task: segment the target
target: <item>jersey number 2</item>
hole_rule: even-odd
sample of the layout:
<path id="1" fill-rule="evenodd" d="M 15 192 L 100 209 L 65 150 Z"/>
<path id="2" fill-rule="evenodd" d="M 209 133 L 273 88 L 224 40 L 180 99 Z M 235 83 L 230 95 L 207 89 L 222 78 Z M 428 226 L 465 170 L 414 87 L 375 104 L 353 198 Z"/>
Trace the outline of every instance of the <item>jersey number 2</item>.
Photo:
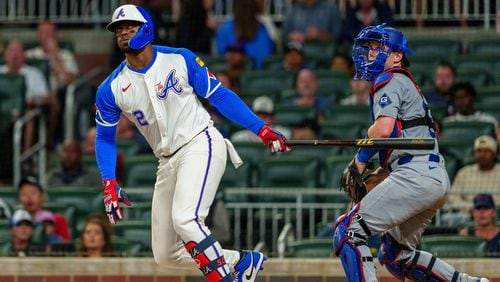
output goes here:
<path id="1" fill-rule="evenodd" d="M 135 117 L 137 121 L 141 126 L 145 126 L 149 124 L 148 123 L 146 119 L 145 121 L 145 116 L 143 112 L 141 110 L 137 110 L 133 112 L 133 114 Z"/>

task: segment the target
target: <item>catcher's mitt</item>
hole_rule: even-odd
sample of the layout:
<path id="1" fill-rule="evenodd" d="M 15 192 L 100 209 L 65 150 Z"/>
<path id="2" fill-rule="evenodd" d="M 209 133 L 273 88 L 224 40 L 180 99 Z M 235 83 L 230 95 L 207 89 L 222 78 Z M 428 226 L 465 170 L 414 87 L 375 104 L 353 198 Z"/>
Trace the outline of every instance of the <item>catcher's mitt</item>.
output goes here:
<path id="1" fill-rule="evenodd" d="M 348 196 L 354 203 L 358 203 L 367 193 L 387 177 L 389 173 L 388 171 L 382 168 L 375 170 L 373 161 L 370 161 L 367 163 L 365 171 L 361 175 L 358 171 L 353 159 L 346 168 L 343 172 L 341 180 L 341 187 Z"/>

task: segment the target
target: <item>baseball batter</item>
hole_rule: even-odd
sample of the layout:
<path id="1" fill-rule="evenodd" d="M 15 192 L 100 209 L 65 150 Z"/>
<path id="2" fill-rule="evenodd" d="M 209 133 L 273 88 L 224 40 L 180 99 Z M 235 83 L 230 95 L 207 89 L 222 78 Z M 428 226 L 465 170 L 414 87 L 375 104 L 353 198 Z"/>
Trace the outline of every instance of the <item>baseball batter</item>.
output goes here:
<path id="1" fill-rule="evenodd" d="M 152 45 L 153 35 L 152 22 L 143 8 L 133 5 L 122 5 L 115 10 L 107 29 L 115 33 L 118 47 L 124 52 L 126 58 L 98 88 L 96 98 L 97 112 L 96 158 L 104 183 L 104 200 L 106 212 L 111 222 L 115 223 L 123 217 L 120 202 L 130 205 L 127 194 L 117 184 L 115 177 L 116 150 L 115 131 L 121 112 L 133 122 L 145 137 L 159 160 L 156 183 L 152 203 L 152 248 L 155 261 L 162 265 L 193 264 L 193 259 L 208 281 L 254 281 L 266 258 L 261 252 L 223 250 L 204 223 L 226 165 L 227 149 L 234 163 L 239 161 L 234 149 L 214 127 L 209 115 L 202 106 L 197 96 L 207 99 L 225 116 L 254 132 L 272 152 L 290 150 L 282 134 L 273 130 L 261 120 L 232 92 L 222 86 L 200 58 L 188 50 Z"/>
<path id="2" fill-rule="evenodd" d="M 415 249 L 420 237 L 436 212 L 445 202 L 450 185 L 443 158 L 439 153 L 437 143 L 435 149 L 426 151 L 406 150 L 380 150 L 365 148 L 359 150 L 352 163 L 360 174 L 364 171 L 367 162 L 378 152 L 381 166 L 391 173 L 347 213 L 337 219 L 334 240 L 335 253 L 340 257 L 348 281 L 377 281 L 372 255 L 366 243 L 367 236 L 383 233 L 383 242 L 378 253 L 379 262 L 383 265 L 396 277 L 402 281 L 406 278 L 413 281 L 489 281 L 485 278 L 477 278 L 456 271 L 453 267 L 429 253 Z M 406 56 L 415 54 L 407 45 L 407 37 L 401 32 L 383 24 L 364 28 L 356 38 L 353 47 L 353 58 L 356 70 L 354 79 L 372 81 L 370 96 L 370 106 L 373 123 L 368 130 L 368 138 L 435 138 L 434 124 L 427 103 L 407 67 L 409 63 Z"/>

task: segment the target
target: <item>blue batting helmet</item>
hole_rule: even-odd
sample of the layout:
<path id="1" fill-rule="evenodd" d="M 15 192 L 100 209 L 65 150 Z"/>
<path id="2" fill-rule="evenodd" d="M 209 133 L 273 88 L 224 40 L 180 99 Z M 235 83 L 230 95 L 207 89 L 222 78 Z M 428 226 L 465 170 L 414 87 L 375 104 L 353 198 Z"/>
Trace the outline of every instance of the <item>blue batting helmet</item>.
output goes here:
<path id="1" fill-rule="evenodd" d="M 378 75 L 384 71 L 386 60 L 392 51 L 402 52 L 404 56 L 404 61 L 406 61 L 406 55 L 415 55 L 415 52 L 409 48 L 406 36 L 400 31 L 394 28 L 388 27 L 385 23 L 380 25 L 367 27 L 362 30 L 355 39 L 354 42 L 352 55 L 355 66 L 355 80 L 366 80 L 370 81 L 375 79 Z M 376 58 L 370 58 L 369 52 L 375 48 L 369 46 L 369 42 L 377 42 L 381 44 L 376 49 L 378 52 Z"/>
<path id="2" fill-rule="evenodd" d="M 142 7 L 130 4 L 126 4 L 119 7 L 115 10 L 112 17 L 112 21 L 108 24 L 106 28 L 111 31 L 115 33 L 116 25 L 117 23 L 123 21 L 130 21 L 137 22 L 142 24 L 136 34 L 130 39 L 128 44 L 131 48 L 135 50 L 139 50 L 146 46 L 147 44 L 152 42 L 154 38 L 153 24 L 148 14 Z"/>

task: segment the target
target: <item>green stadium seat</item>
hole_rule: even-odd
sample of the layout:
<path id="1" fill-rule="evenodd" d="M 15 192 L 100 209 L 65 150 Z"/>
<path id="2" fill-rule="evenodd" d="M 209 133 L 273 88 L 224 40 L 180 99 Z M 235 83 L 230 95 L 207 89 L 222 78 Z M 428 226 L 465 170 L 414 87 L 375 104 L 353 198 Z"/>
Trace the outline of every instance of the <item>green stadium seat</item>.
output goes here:
<path id="1" fill-rule="evenodd" d="M 492 75 L 488 72 L 486 72 L 479 68 L 475 68 L 469 67 L 464 69 L 462 68 L 457 69 L 457 74 L 459 81 L 465 82 L 469 82 L 475 86 L 477 88 L 486 86 L 491 85 L 494 83 L 494 79 Z"/>
<path id="2" fill-rule="evenodd" d="M 422 38 L 418 39 L 412 39 L 410 46 L 416 53 L 418 55 L 432 56 L 436 56 L 442 59 L 448 59 L 452 56 L 459 54 L 461 50 L 461 42 L 458 40 L 445 39 L 431 38 Z"/>
<path id="3" fill-rule="evenodd" d="M 329 188 L 340 188 L 340 181 L 343 171 L 347 166 L 354 156 L 352 153 L 351 155 L 333 156 L 326 159 L 325 167 L 325 171 L 326 187 Z"/>
<path id="4" fill-rule="evenodd" d="M 361 125 L 367 125 L 371 123 L 369 107 L 364 105 L 354 105 L 350 106 L 342 105 L 333 105 L 328 107 L 325 113 L 325 122 L 328 121 L 334 123 L 344 124 L 347 122 L 358 123 Z"/>
<path id="5" fill-rule="evenodd" d="M 58 48 L 68 50 L 72 52 L 74 51 L 74 45 L 72 41 L 62 40 L 58 40 Z M 24 43 L 24 49 L 27 50 L 34 48 L 40 45 L 38 41 L 27 41 L 25 42 Z"/>
<path id="6" fill-rule="evenodd" d="M 202 56 L 201 58 L 205 64 L 214 74 L 220 71 L 227 69 L 227 67 L 226 60 L 224 56 Z"/>
<path id="7" fill-rule="evenodd" d="M 319 169 L 319 165 L 316 158 L 306 158 L 302 156 L 289 156 L 281 155 L 283 156 L 267 158 L 262 161 L 258 164 L 258 178 L 259 180 L 258 187 L 290 187 L 313 188 L 318 186 L 317 177 L 317 173 Z"/>
<path id="8" fill-rule="evenodd" d="M 261 161 L 262 159 L 270 154 L 267 148 L 263 146 L 262 142 L 232 142 L 235 148 L 243 161 L 248 163 L 252 165 L 257 163 Z"/>
<path id="9" fill-rule="evenodd" d="M 412 62 L 409 68 L 409 69 L 414 77 L 415 80 L 419 86 L 420 87 L 424 87 L 430 85 L 432 85 L 432 72 L 428 71 L 432 68 L 427 64 L 425 63 L 414 63 Z"/>
<path id="10" fill-rule="evenodd" d="M 125 186 L 154 186 L 156 179 L 156 173 L 158 165 L 158 161 L 157 158 L 151 155 L 139 155 L 126 158 L 124 163 L 125 169 Z"/>
<path id="11" fill-rule="evenodd" d="M 305 239 L 303 240 L 293 241 L 289 243 L 288 248 L 292 257 L 301 258 L 326 258 L 333 257 L 333 244 L 331 239 Z"/>
<path id="12" fill-rule="evenodd" d="M 500 46 L 500 40 L 497 40 L 489 38 L 491 39 L 476 40 L 470 41 L 467 46 L 467 52 L 470 54 L 482 54 L 492 56 L 496 56 L 500 55 L 500 49 L 497 47 Z"/>
<path id="13" fill-rule="evenodd" d="M 148 202 L 133 202 L 132 206 L 128 206 L 124 205 L 122 207 L 124 215 L 124 217 L 128 220 L 142 220 L 146 222 L 151 222 L 151 214 L 152 202 L 150 201 Z"/>
<path id="14" fill-rule="evenodd" d="M 50 84 L 50 65 L 49 60 L 45 59 L 27 59 L 25 64 L 35 67 L 40 70 L 46 79 L 48 87 Z"/>
<path id="15" fill-rule="evenodd" d="M 278 124 L 288 126 L 292 126 L 301 122 L 307 119 L 310 120 L 314 120 L 315 118 L 316 112 L 314 107 L 303 106 L 291 105 L 279 105 L 279 104 L 275 106 L 275 123 Z"/>
<path id="16" fill-rule="evenodd" d="M 329 67 L 337 46 L 334 41 L 309 40 L 304 42 L 303 46 L 303 50 L 307 61 L 311 63 L 316 68 L 329 68 Z"/>
<path id="17" fill-rule="evenodd" d="M 117 236 L 113 236 L 112 239 L 112 243 L 114 251 L 117 256 L 124 257 L 138 257 L 140 254 L 143 247 L 140 243 L 134 242 L 132 242 L 126 239 Z"/>
<path id="18" fill-rule="evenodd" d="M 251 89 L 256 90 L 254 89 L 265 91 L 266 94 L 270 92 L 279 94 L 282 90 L 289 89 L 293 87 L 293 74 L 285 71 L 280 71 L 260 70 L 258 71 L 246 71 L 242 74 L 241 81 L 241 88 L 243 91 Z"/>
<path id="19" fill-rule="evenodd" d="M 243 89 L 238 93 L 243 100 L 243 101 L 249 105 L 251 105 L 256 98 L 260 96 L 266 96 L 270 98 L 274 101 L 276 101 L 279 99 L 280 93 L 275 91 L 266 91 L 262 89 Z"/>
<path id="20" fill-rule="evenodd" d="M 331 91 L 335 93 L 344 93 L 346 89 L 350 89 L 350 78 L 347 73 L 329 70 L 316 70 L 315 72 L 318 84 L 318 88 L 323 90 L 327 90 Z"/>
<path id="21" fill-rule="evenodd" d="M 219 187 L 222 189 L 229 187 L 251 187 L 252 168 L 253 164 L 245 161 L 243 165 L 236 169 L 232 163 L 228 160 L 225 171 L 220 183 Z"/>
<path id="22" fill-rule="evenodd" d="M 11 187 L 2 187 L 2 189 L 0 189 L 0 198 L 2 198 L 9 206 L 13 208 L 17 206 L 19 203 L 19 198 L 17 188 Z"/>
<path id="23" fill-rule="evenodd" d="M 0 244 L 6 243 L 6 242 L 10 241 L 11 236 L 10 232 L 9 221 L 8 219 L 0 219 Z"/>
<path id="24" fill-rule="evenodd" d="M 264 69 L 276 71 L 283 70 L 283 66 L 284 56 L 282 55 L 272 55 L 265 58 L 264 63 Z"/>
<path id="25" fill-rule="evenodd" d="M 20 75 L 8 74 L 0 74 L 0 117 L 2 117 L 0 124 L 4 124 L 8 122 L 12 122 L 16 119 L 24 114 L 25 91 L 26 92 L 24 76 Z"/>
<path id="26" fill-rule="evenodd" d="M 144 220 L 128 220 L 126 221 L 120 221 L 118 224 L 114 225 L 115 234 L 124 238 L 132 242 L 136 242 L 140 243 L 145 247 L 151 247 L 151 223 L 147 222 L 144 222 Z"/>
<path id="27" fill-rule="evenodd" d="M 493 137 L 495 136 L 495 129 L 493 124 L 485 122 L 463 121 L 442 121 L 442 133 L 441 142 L 446 142 L 450 143 L 463 144 L 471 145 L 478 136 L 485 135 L 489 135 Z"/>
<path id="28" fill-rule="evenodd" d="M 439 55 L 427 54 L 421 54 L 417 53 L 415 56 L 409 57 L 410 64 L 410 68 L 408 69 L 412 70 L 412 67 L 416 65 L 424 65 L 428 67 L 428 69 L 432 68 L 438 64 L 441 60 L 441 58 Z"/>
<path id="29" fill-rule="evenodd" d="M 362 138 L 361 132 L 365 125 L 357 122 L 345 122 L 341 123 L 337 122 L 333 122 L 329 120 L 321 124 L 320 139 L 351 139 Z"/>
<path id="30" fill-rule="evenodd" d="M 476 110 L 477 110 L 490 114 L 496 118 L 498 122 L 499 120 L 500 122 L 500 105 L 496 104 L 486 103 L 481 103 L 476 103 L 475 106 Z"/>
<path id="31" fill-rule="evenodd" d="M 453 183 L 454 177 L 455 177 L 458 170 L 461 166 L 461 162 L 459 158 L 456 157 L 452 154 L 444 152 L 440 152 L 443 157 L 445 161 L 446 170 L 451 183 Z"/>
<path id="32" fill-rule="evenodd" d="M 459 55 L 453 58 L 453 62 L 457 68 L 457 70 L 466 69 L 464 70 L 471 69 L 475 69 L 480 70 L 484 72 L 490 73 L 494 69 L 495 65 L 495 61 L 492 59 L 490 54 L 475 53 L 477 54 L 474 54 Z"/>
<path id="33" fill-rule="evenodd" d="M 484 257 L 486 254 L 487 241 L 485 240 L 474 237 L 453 235 L 449 236 L 443 235 L 434 235 L 430 236 L 423 236 L 421 242 L 421 249 L 429 252 L 436 256 L 443 258 L 471 258 Z"/>
<path id="34" fill-rule="evenodd" d="M 133 140 L 121 139 L 117 139 L 116 142 L 118 151 L 123 153 L 126 156 L 132 156 L 136 155 L 139 149 L 139 145 L 138 145 L 137 141 Z"/>
<path id="35" fill-rule="evenodd" d="M 477 95 L 476 99 L 476 103 L 479 103 L 489 105 L 498 105 L 498 109 L 500 109 L 500 86 L 498 85 L 492 85 L 494 86 L 481 87 L 476 89 Z"/>

